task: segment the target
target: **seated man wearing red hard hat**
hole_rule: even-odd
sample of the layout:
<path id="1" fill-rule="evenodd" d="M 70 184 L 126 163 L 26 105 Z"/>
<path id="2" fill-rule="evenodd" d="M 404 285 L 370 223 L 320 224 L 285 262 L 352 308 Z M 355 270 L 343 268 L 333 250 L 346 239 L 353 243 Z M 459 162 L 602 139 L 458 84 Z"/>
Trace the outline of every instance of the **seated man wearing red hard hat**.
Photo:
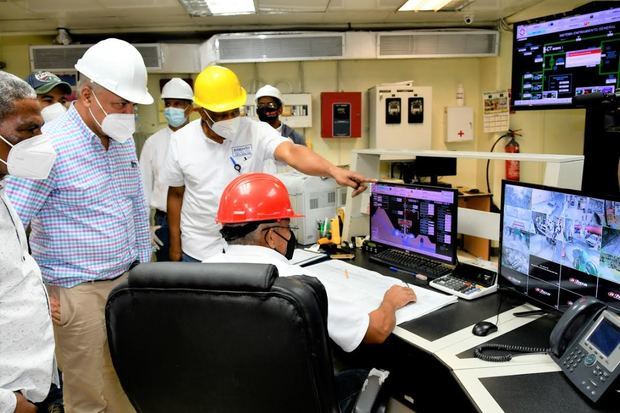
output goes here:
<path id="1" fill-rule="evenodd" d="M 297 242 L 290 228 L 290 218 L 301 217 L 292 210 L 287 189 L 279 179 L 271 175 L 262 173 L 242 174 L 227 185 L 221 197 L 216 220 L 222 225 L 221 232 L 228 245 L 223 253 L 208 258 L 203 262 L 266 263 L 276 265 L 280 276 L 303 275 L 313 275 L 311 269 L 289 264 L 289 260 L 292 256 Z M 328 305 L 328 334 L 345 352 L 350 352 L 357 348 L 362 341 L 366 343 L 382 343 L 392 331 L 395 325 L 395 311 L 416 299 L 414 291 L 407 287 L 396 285 L 387 290 L 380 306 L 368 314 L 360 313 L 356 305 L 338 294 L 339 286 L 321 279 L 327 293 Z"/>
<path id="2" fill-rule="evenodd" d="M 251 173 L 238 176 L 226 186 L 221 196 L 216 220 L 222 225 L 221 233 L 228 245 L 224 252 L 209 258 L 202 262 L 253 263 L 273 264 L 278 268 L 279 276 L 306 275 L 314 276 L 311 269 L 289 264 L 288 260 L 293 256 L 296 240 L 290 226 L 290 219 L 302 216 L 295 213 L 291 207 L 288 191 L 282 182 L 275 176 L 263 173 Z M 369 313 L 365 313 L 351 300 L 339 294 L 343 288 L 323 277 L 322 282 L 326 291 L 328 306 L 327 327 L 330 338 L 347 353 L 356 349 L 362 341 L 366 343 L 382 343 L 391 333 L 395 325 L 395 311 L 417 299 L 412 289 L 397 284 L 386 291 L 379 307 Z M 347 370 L 335 376 L 337 398 L 342 412 L 350 412 L 368 372 L 360 370 Z"/>

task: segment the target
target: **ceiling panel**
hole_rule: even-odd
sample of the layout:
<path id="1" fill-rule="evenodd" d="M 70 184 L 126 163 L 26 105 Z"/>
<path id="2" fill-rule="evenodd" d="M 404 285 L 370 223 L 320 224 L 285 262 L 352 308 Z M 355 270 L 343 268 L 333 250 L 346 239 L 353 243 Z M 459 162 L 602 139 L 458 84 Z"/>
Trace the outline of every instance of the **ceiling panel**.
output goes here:
<path id="1" fill-rule="evenodd" d="M 405 0 L 332 0 L 329 4 L 328 11 L 357 10 L 388 10 L 394 12 L 403 4 Z"/>
<path id="2" fill-rule="evenodd" d="M 532 17 L 531 9 L 542 15 L 559 12 L 589 2 L 584 0 L 454 0 L 450 5 L 467 4 L 462 10 L 433 12 L 394 12 L 405 0 L 255 0 L 260 13 L 251 15 L 190 17 L 177 0 L 0 0 L 0 34 L 20 33 L 37 34 L 54 32 L 57 27 L 67 27 L 73 34 L 140 32 L 185 32 L 208 31 L 288 30 L 312 28 L 330 30 L 392 28 L 447 27 L 494 27 L 500 18 L 509 16 L 513 19 L 526 15 Z M 466 26 L 463 19 L 465 14 L 474 16 L 474 25 Z"/>
<path id="3" fill-rule="evenodd" d="M 96 0 L 103 8 L 110 9 L 146 8 L 155 9 L 160 8 L 182 8 L 180 5 L 178 0 Z M 90 0 L 94 3 L 96 1 Z"/>
<path id="4" fill-rule="evenodd" d="M 255 3 L 259 11 L 270 12 L 284 12 L 288 11 L 301 13 L 306 12 L 324 12 L 327 8 L 331 0 L 306 0 L 302 1 L 280 0 L 255 0 Z"/>
<path id="5" fill-rule="evenodd" d="M 56 0 L 52 1 L 48 0 L 26 0 L 24 1 L 16 1 L 15 3 L 32 13 L 58 13 L 63 11 L 76 10 L 89 10 L 95 13 L 99 10 L 101 10 L 101 5 L 96 1 L 91 0 L 87 1 L 63 0 Z"/>

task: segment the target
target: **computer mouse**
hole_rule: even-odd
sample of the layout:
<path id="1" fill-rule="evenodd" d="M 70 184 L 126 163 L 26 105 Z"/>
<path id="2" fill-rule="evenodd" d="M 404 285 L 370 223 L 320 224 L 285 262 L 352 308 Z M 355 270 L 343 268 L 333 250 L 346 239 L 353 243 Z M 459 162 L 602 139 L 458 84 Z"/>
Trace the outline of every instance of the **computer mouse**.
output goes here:
<path id="1" fill-rule="evenodd" d="M 473 326 L 472 333 L 477 336 L 485 336 L 498 330 L 498 327 L 494 324 L 490 322 L 484 321 L 482 321 L 477 323 Z"/>
<path id="2" fill-rule="evenodd" d="M 468 194 L 476 194 L 480 193 L 480 190 L 476 188 L 472 188 L 467 191 Z"/>

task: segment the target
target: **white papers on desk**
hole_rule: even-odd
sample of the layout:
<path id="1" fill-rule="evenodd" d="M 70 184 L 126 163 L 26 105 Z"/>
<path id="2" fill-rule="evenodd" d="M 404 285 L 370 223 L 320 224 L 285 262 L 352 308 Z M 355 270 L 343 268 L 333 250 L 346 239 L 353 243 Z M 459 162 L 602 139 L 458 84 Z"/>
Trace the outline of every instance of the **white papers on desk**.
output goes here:
<path id="1" fill-rule="evenodd" d="M 382 301 L 385 293 L 392 285 L 404 285 L 404 282 L 396 278 L 387 276 L 338 260 L 330 260 L 308 267 L 304 268 L 308 274 L 317 277 L 325 287 L 328 294 L 336 294 L 340 297 L 347 299 L 358 307 L 359 311 L 369 313 L 378 308 Z M 457 302 L 457 297 L 443 294 L 410 284 L 417 296 L 417 302 L 403 307 L 396 312 L 396 320 L 397 324 L 417 318 L 448 305 Z"/>
<path id="2" fill-rule="evenodd" d="M 290 264 L 303 266 L 316 261 L 324 259 L 328 256 L 324 253 L 320 252 L 315 252 L 304 249 L 297 248 L 294 251 L 293 257 L 289 261 Z"/>

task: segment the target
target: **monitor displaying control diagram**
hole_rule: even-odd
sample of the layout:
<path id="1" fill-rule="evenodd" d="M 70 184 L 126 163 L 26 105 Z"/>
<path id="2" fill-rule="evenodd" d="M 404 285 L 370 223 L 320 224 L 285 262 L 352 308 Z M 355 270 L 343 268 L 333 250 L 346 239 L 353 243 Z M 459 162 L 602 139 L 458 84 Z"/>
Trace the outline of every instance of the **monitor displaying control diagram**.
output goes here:
<path id="1" fill-rule="evenodd" d="M 371 193 L 370 215 L 370 239 L 375 242 L 409 251 L 429 258 L 452 264 L 456 263 L 457 197 L 456 189 L 438 188 L 421 185 L 409 185 L 386 183 L 381 182 L 373 185 Z"/>
<path id="2" fill-rule="evenodd" d="M 611 8 L 608 6 L 595 11 L 576 13 L 566 16 L 552 16 L 526 22 L 515 23 L 514 30 L 512 73 L 512 105 L 514 109 L 534 109 L 572 107 L 572 97 L 597 92 L 605 94 L 614 93 L 620 84 L 620 7 Z"/>
<path id="3" fill-rule="evenodd" d="M 533 300 L 536 304 L 560 310 L 567 308 L 582 296 L 592 296 L 620 310 L 620 200 L 587 196 L 577 191 L 539 186 L 509 181 L 503 181 L 500 243 L 501 247 L 499 267 L 500 283 Z"/>

